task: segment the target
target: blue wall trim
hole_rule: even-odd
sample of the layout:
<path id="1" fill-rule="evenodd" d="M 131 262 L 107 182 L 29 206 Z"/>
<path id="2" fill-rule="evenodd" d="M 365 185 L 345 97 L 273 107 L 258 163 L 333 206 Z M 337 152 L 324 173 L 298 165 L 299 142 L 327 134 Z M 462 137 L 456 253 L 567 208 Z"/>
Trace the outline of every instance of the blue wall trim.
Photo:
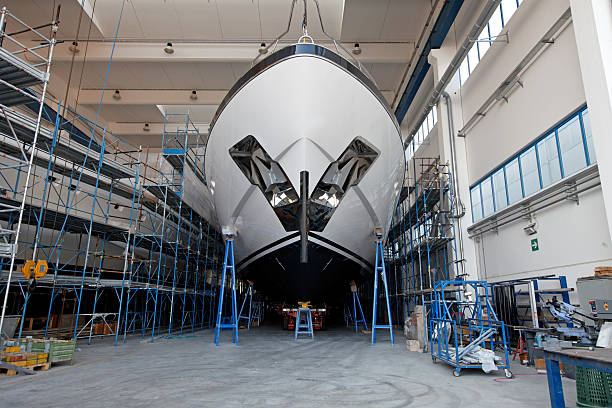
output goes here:
<path id="1" fill-rule="evenodd" d="M 427 61 L 430 50 L 440 48 L 461 7 L 463 4 L 463 0 L 447 0 L 444 4 L 431 32 L 430 36 L 424 46 L 415 68 L 406 87 L 398 105 L 395 111 L 395 115 L 399 123 L 401 124 L 423 81 L 428 72 L 430 65 Z"/>

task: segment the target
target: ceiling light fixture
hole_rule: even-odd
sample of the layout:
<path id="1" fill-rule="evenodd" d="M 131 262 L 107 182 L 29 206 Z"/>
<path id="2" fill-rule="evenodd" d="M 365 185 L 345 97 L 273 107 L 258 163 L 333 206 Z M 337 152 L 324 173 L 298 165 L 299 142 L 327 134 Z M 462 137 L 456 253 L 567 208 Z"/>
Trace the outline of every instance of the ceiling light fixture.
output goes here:
<path id="1" fill-rule="evenodd" d="M 170 42 L 168 42 L 164 48 L 164 52 L 168 54 L 173 54 L 174 52 L 173 44 Z"/>
<path id="2" fill-rule="evenodd" d="M 78 42 L 74 41 L 73 41 L 69 47 L 68 46 L 69 51 L 75 54 L 81 51 L 79 49 L 78 46 Z"/>
<path id="3" fill-rule="evenodd" d="M 196 90 L 194 90 L 191 92 L 190 99 L 193 100 L 197 100 L 198 98 Z"/>
<path id="4" fill-rule="evenodd" d="M 121 99 L 121 95 L 119 90 L 115 90 L 114 95 L 113 93 L 113 97 L 116 101 L 117 100 Z"/>
<path id="5" fill-rule="evenodd" d="M 268 50 L 266 47 L 266 43 L 264 42 L 263 41 L 260 45 L 259 50 L 258 50 L 261 55 L 265 54 L 269 51 Z"/>
<path id="6" fill-rule="evenodd" d="M 360 47 L 359 43 L 355 43 L 353 48 L 351 50 L 354 55 L 360 55 L 362 51 Z"/>
<path id="7" fill-rule="evenodd" d="M 143 131 L 147 132 L 151 130 L 150 129 L 149 123 L 145 123 L 143 129 Z"/>

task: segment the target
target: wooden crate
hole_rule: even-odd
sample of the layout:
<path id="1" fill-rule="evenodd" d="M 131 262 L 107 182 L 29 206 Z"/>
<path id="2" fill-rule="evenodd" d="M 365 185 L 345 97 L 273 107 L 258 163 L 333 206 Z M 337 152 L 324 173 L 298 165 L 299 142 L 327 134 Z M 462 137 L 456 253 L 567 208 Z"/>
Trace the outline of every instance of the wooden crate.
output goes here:
<path id="1" fill-rule="evenodd" d="M 104 334 L 104 327 L 105 327 L 104 323 L 97 323 L 93 325 L 93 330 L 92 330 L 94 335 L 100 335 Z"/>

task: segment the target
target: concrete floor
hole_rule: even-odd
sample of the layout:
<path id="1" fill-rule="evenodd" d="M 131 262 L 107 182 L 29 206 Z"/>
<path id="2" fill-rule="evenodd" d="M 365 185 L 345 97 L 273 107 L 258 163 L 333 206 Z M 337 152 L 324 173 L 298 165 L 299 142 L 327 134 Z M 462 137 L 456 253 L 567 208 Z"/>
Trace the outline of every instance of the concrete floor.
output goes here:
<path id="1" fill-rule="evenodd" d="M 0 407 L 162 407 L 344 407 L 367 406 L 384 407 L 549 407 L 546 375 L 537 375 L 533 368 L 514 366 L 515 379 L 505 380 L 502 372 L 486 374 L 479 370 L 466 370 L 460 378 L 453 377 L 451 367 L 441 363 L 432 364 L 429 354 L 407 352 L 403 338 L 398 333 L 396 346 L 390 347 L 387 334 L 379 336 L 379 341 L 373 348 L 369 343 L 369 336 L 342 328 L 316 333 L 315 341 L 305 338 L 295 341 L 290 333 L 274 326 L 240 331 L 240 348 L 233 346 L 229 332 L 223 332 L 221 345 L 217 347 L 212 343 L 213 331 L 207 330 L 180 338 L 160 339 L 154 344 L 140 342 L 140 338 L 129 338 L 128 343 L 114 348 L 110 339 L 99 340 L 90 347 L 83 341 L 72 366 L 58 366 L 34 376 L 0 377 Z M 563 379 L 567 406 L 575 406 L 576 394 L 574 380 Z"/>

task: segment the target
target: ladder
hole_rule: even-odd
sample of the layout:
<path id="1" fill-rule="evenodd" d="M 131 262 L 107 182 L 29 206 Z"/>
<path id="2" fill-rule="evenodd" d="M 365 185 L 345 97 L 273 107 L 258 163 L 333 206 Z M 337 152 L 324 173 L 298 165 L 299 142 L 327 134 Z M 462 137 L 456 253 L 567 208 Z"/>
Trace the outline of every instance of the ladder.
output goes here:
<path id="1" fill-rule="evenodd" d="M 371 345 L 375 344 L 376 340 L 376 329 L 389 329 L 390 335 L 391 345 L 394 345 L 394 340 L 390 305 L 384 260 L 383 243 L 381 230 L 380 234 L 377 228 L 376 251 L 376 258 L 374 278 L 373 308 L 372 329 Z M 388 320 L 388 324 L 377 324 L 378 282 L 378 275 L 380 274 L 382 282 L 384 286 L 384 290 L 386 301 Z"/>
<path id="2" fill-rule="evenodd" d="M 296 313 L 295 328 L 295 338 L 297 341 L 298 335 L 303 334 L 309 335 L 314 340 L 314 334 L 312 320 L 312 316 L 309 302 L 300 302 Z M 302 324 L 302 320 L 304 321 Z"/>
<path id="3" fill-rule="evenodd" d="M 242 320 L 247 320 L 247 329 L 250 330 L 251 323 L 253 315 L 252 312 L 252 306 L 253 288 L 253 284 L 249 281 L 249 285 L 240 309 L 238 316 L 238 324 Z M 248 298 L 249 300 L 248 315 L 242 315 L 247 300 Z"/>
<path id="4" fill-rule="evenodd" d="M 353 280 L 351 283 L 351 289 L 353 300 L 353 312 L 351 317 L 354 323 L 354 329 L 356 334 L 358 331 L 358 326 L 360 322 L 363 326 L 365 331 L 369 330 L 368 329 L 364 314 L 362 309 L 357 291 L 356 283 Z M 361 317 L 359 320 L 357 312 L 357 307 Z"/>
<path id="5" fill-rule="evenodd" d="M 216 322 L 214 341 L 217 347 L 219 345 L 220 335 L 221 329 L 232 329 L 232 341 L 237 346 L 239 345 L 238 338 L 238 323 L 236 297 L 236 287 L 234 259 L 233 239 L 233 235 L 228 235 L 226 240 L 224 260 L 221 285 L 219 289 L 219 295 L 218 310 Z M 231 316 L 222 319 L 223 304 L 225 287 L 226 272 L 231 269 Z"/>

